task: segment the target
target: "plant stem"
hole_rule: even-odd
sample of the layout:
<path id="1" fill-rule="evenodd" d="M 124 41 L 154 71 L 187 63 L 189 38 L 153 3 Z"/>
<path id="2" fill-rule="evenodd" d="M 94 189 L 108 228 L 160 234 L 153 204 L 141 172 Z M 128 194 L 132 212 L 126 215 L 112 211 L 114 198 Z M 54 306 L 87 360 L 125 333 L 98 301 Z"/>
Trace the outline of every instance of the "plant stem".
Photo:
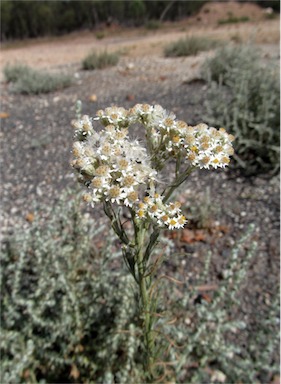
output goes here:
<path id="1" fill-rule="evenodd" d="M 151 282 L 151 278 L 146 274 L 145 245 L 145 241 L 147 229 L 142 226 L 138 226 L 140 227 L 136 227 L 136 234 L 135 234 L 137 249 L 137 264 L 139 279 L 139 290 L 141 306 L 142 313 L 144 318 L 143 329 L 144 342 L 146 353 L 144 364 L 145 372 L 149 381 L 153 380 L 154 376 L 153 370 L 154 356 L 154 340 L 152 328 L 152 319 L 151 314 L 152 304 L 151 299 L 148 293 L 150 288 Z"/>
<path id="2" fill-rule="evenodd" d="M 172 185 L 171 184 L 167 191 L 165 190 L 162 195 L 164 195 L 163 202 L 164 203 L 166 203 L 169 199 L 177 187 L 179 187 L 188 177 L 192 172 L 194 169 L 194 167 L 188 167 L 186 170 L 177 177 L 175 179 Z"/>

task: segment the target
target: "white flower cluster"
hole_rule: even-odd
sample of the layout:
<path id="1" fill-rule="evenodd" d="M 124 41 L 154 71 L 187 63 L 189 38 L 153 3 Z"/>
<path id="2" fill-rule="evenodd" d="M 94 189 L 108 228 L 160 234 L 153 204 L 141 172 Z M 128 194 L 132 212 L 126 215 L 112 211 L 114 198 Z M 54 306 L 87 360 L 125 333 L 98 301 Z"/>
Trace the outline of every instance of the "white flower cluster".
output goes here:
<path id="1" fill-rule="evenodd" d="M 86 140 L 76 141 L 73 146 L 73 154 L 75 158 L 72 162 L 72 166 L 79 171 L 83 182 L 88 186 L 90 193 L 85 195 L 85 200 L 93 204 L 105 200 L 114 203 L 123 204 L 132 207 L 139 199 L 139 185 L 146 185 L 155 180 L 157 172 L 150 165 L 149 159 L 146 149 L 137 141 L 130 142 L 127 137 L 128 133 L 128 128 L 120 128 L 112 124 L 106 126 L 104 130 L 96 133 L 93 129 L 92 123 L 88 126 L 89 118 L 84 116 L 80 122 L 74 122 L 74 126 L 79 130 L 84 129 L 84 122 L 87 122 Z"/>
<path id="2" fill-rule="evenodd" d="M 216 168 L 220 167 L 224 168 L 230 161 L 230 157 L 234 152 L 232 144 L 234 137 L 226 132 L 224 128 L 217 129 L 202 123 L 195 126 L 189 126 L 183 121 L 177 120 L 173 113 L 169 113 L 159 105 L 152 106 L 145 104 L 136 104 L 129 112 L 129 117 L 143 123 L 148 131 L 153 149 L 158 151 L 164 160 L 170 157 L 177 157 L 181 155 L 193 166 L 201 168 Z"/>
<path id="3" fill-rule="evenodd" d="M 157 193 L 152 196 L 147 196 L 138 204 L 138 208 L 136 214 L 139 219 L 145 219 L 149 218 L 156 223 L 158 226 L 163 227 L 167 226 L 170 229 L 176 229 L 183 228 L 187 221 L 184 215 L 183 216 L 180 209 L 181 203 L 177 202 L 167 204 L 163 204 L 162 197 Z"/>
<path id="4" fill-rule="evenodd" d="M 139 219 L 149 219 L 161 226 L 166 226 L 171 229 L 183 227 L 187 219 L 181 214 L 179 203 L 163 204 L 163 197 L 156 193 L 143 198 L 144 192 L 150 187 L 154 192 L 159 171 L 167 158 L 182 158 L 192 166 L 203 168 L 210 168 L 225 167 L 229 162 L 229 156 L 233 154 L 233 149 L 231 143 L 233 136 L 227 134 L 223 128 L 219 129 L 211 128 L 204 124 L 200 124 L 194 127 L 188 126 L 185 122 L 176 120 L 175 115 L 166 111 L 159 105 L 138 104 L 128 110 L 118 107 L 111 107 L 98 111 L 94 118 L 85 115 L 80 119 L 72 122 L 75 132 L 77 141 L 73 144 L 73 154 L 75 158 L 72 162 L 72 166 L 79 172 L 79 178 L 88 188 L 88 193 L 84 196 L 85 200 L 93 205 L 98 202 L 108 201 L 133 208 Z M 146 149 L 136 140 L 129 140 L 128 134 L 130 125 L 140 123 L 144 126 L 147 143 Z M 103 126 L 102 130 L 94 129 L 93 124 L 99 121 Z"/>

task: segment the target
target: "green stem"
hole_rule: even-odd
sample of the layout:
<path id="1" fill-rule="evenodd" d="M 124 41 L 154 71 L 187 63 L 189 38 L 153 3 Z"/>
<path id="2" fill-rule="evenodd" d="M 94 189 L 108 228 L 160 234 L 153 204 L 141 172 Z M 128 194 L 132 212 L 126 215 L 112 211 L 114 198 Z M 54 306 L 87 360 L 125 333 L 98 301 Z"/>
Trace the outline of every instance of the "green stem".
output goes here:
<path id="1" fill-rule="evenodd" d="M 145 351 L 144 368 L 147 382 L 151 382 L 155 379 L 155 374 L 153 369 L 155 360 L 155 346 L 153 326 L 153 315 L 155 308 L 156 299 L 150 295 L 151 285 L 151 273 L 148 273 L 148 264 L 151 252 L 157 241 L 159 234 L 159 230 L 154 229 L 149 238 L 150 227 L 150 223 L 143 223 L 136 218 L 133 209 L 130 210 L 134 227 L 134 239 L 131 243 L 122 225 L 119 213 L 115 212 L 112 206 L 109 202 L 104 202 L 104 210 L 107 216 L 110 218 L 112 227 L 124 245 L 123 254 L 127 267 L 133 276 L 139 288 L 140 306 L 143 319 L 143 335 Z"/>
<path id="2" fill-rule="evenodd" d="M 127 244 L 127 246 L 130 242 L 128 237 L 124 229 L 120 219 L 120 215 L 114 211 L 114 207 L 113 209 L 111 202 L 104 202 L 104 206 L 103 204 L 105 214 L 108 216 L 111 222 L 111 225 L 114 231 L 117 235 L 123 244 Z"/>
<path id="3" fill-rule="evenodd" d="M 151 314 L 152 310 L 152 304 L 151 299 L 148 292 L 149 292 L 151 284 L 151 277 L 146 275 L 145 245 L 145 241 L 147 229 L 142 226 L 136 227 L 135 239 L 136 238 L 137 253 L 136 255 L 137 261 L 139 289 L 140 296 L 141 308 L 144 320 L 143 326 L 144 338 L 144 342 L 146 353 L 144 364 L 144 369 L 146 374 L 149 381 L 153 380 L 154 376 L 153 368 L 154 360 L 154 340 L 152 327 L 152 323 L 153 323 Z"/>
<path id="4" fill-rule="evenodd" d="M 163 202 L 164 203 L 166 203 L 169 199 L 173 193 L 175 189 L 179 187 L 188 177 L 192 172 L 194 169 L 194 167 L 188 167 L 186 170 L 177 177 L 175 179 L 173 183 L 168 189 L 167 192 L 165 189 L 164 192 L 161 194 L 164 195 Z"/>

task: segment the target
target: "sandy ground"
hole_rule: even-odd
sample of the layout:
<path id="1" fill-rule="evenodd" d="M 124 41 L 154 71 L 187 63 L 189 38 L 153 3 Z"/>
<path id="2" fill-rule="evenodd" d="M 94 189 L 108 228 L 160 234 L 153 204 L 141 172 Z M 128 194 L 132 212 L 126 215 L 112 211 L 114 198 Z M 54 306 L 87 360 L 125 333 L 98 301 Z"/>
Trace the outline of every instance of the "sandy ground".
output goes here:
<path id="1" fill-rule="evenodd" d="M 163 55 L 163 49 L 166 44 L 186 36 L 206 36 L 226 40 L 231 40 L 237 42 L 245 42 L 249 41 L 261 44 L 275 44 L 279 42 L 279 37 L 280 29 L 279 18 L 275 19 L 233 24 L 228 24 L 220 26 L 216 23 L 211 23 L 206 24 L 206 20 L 188 20 L 173 24 L 166 24 L 161 28 L 155 31 L 150 31 L 142 28 L 138 29 L 126 30 L 118 28 L 105 29 L 103 32 L 105 37 L 101 39 L 96 38 L 96 32 L 90 31 L 77 32 L 64 36 L 56 38 L 48 38 L 32 40 L 10 44 L 3 44 L 1 48 L 0 65 L 0 72 L 6 64 L 23 63 L 34 68 L 54 68 L 59 66 L 76 64 L 82 61 L 84 57 L 92 51 L 119 51 L 120 53 L 129 57 L 139 57 L 155 55 L 159 56 Z"/>

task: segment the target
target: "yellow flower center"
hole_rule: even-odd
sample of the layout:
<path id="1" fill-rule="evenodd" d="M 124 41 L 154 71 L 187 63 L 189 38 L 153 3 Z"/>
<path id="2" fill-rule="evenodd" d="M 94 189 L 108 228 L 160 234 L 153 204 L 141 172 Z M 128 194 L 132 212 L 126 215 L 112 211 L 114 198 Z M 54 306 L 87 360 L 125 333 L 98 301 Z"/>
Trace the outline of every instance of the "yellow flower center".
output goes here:
<path id="1" fill-rule="evenodd" d="M 137 213 L 140 218 L 141 216 L 141 218 L 145 216 L 145 212 L 143 210 L 139 210 Z"/>
<path id="2" fill-rule="evenodd" d="M 92 186 L 95 188 L 101 188 L 103 183 L 102 184 L 102 179 L 99 177 L 95 177 L 92 181 Z"/>
<path id="3" fill-rule="evenodd" d="M 101 176 L 105 176 L 107 175 L 109 170 L 109 166 L 105 165 L 103 165 L 99 166 L 97 169 L 96 167 L 95 173 L 96 171 L 96 175 Z"/>
<path id="4" fill-rule="evenodd" d="M 109 191 L 109 195 L 113 198 L 118 198 L 116 197 L 120 196 L 120 188 L 117 186 L 113 186 Z"/>
<path id="5" fill-rule="evenodd" d="M 135 180 L 136 179 L 132 176 L 129 175 L 125 177 L 123 181 L 124 185 L 124 186 L 129 187 L 133 185 Z"/>
<path id="6" fill-rule="evenodd" d="M 180 141 L 180 137 L 179 136 L 176 136 L 172 137 L 173 144 L 174 143 L 178 143 Z"/>
<path id="7" fill-rule="evenodd" d="M 138 198 L 138 193 L 135 191 L 133 191 L 128 194 L 128 199 L 131 201 L 136 201 Z"/>
<path id="8" fill-rule="evenodd" d="M 171 219 L 169 223 L 170 225 L 175 226 L 177 224 L 176 220 L 172 219 Z"/>

